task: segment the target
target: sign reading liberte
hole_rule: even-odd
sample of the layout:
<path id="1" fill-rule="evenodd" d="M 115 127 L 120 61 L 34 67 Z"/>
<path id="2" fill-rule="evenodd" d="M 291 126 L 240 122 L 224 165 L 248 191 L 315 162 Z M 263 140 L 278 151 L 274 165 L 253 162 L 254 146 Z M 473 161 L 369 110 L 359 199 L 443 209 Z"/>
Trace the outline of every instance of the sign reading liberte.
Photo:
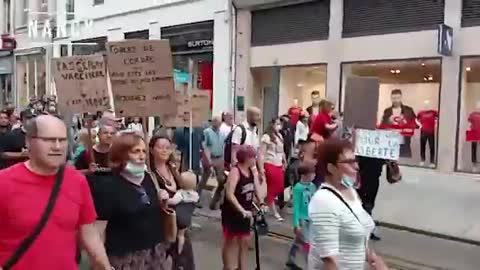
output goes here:
<path id="1" fill-rule="evenodd" d="M 108 92 L 106 70 L 104 59 L 103 55 L 90 55 L 86 56 L 78 56 L 57 58 L 53 59 L 53 64 L 54 68 L 53 73 L 56 85 L 59 102 L 60 107 L 74 113 L 79 113 L 103 111 L 109 108 L 110 104 L 110 97 Z"/>
<path id="2" fill-rule="evenodd" d="M 108 69 L 112 88 L 115 111 L 119 116 L 159 116 L 167 114 L 176 114 L 176 108 L 173 73 L 172 57 L 168 40 L 126 40 L 128 41 L 108 42 L 107 45 Z"/>
<path id="3" fill-rule="evenodd" d="M 369 157 L 390 160 L 398 160 L 399 158 L 401 135 L 397 132 L 385 130 L 377 130 L 355 129 L 355 154 L 359 156 Z"/>

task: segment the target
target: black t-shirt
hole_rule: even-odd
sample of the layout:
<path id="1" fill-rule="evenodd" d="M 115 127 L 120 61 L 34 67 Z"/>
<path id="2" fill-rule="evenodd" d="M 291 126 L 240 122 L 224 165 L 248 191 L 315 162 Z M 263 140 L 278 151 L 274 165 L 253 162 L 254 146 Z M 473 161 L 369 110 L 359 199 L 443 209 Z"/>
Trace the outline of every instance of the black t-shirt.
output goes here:
<path id="1" fill-rule="evenodd" d="M 150 249 L 164 240 L 163 234 L 162 217 L 161 210 L 155 187 L 150 177 L 147 173 L 141 186 L 137 186 L 116 173 L 115 175 L 106 176 L 101 180 L 96 182 L 96 185 L 91 187 L 98 218 L 100 220 L 108 221 L 106 231 L 106 240 L 105 244 L 107 252 L 109 256 L 122 256 L 135 251 Z"/>
<path id="2" fill-rule="evenodd" d="M 26 148 L 25 138 L 26 138 L 24 131 L 20 128 L 12 130 L 6 134 L 1 137 L 0 144 L 0 152 L 22 152 L 23 149 Z M 4 160 L 3 166 L 9 167 L 17 163 L 23 162 L 29 158 L 24 159 L 10 160 Z"/>
<path id="3" fill-rule="evenodd" d="M 75 161 L 75 165 L 76 169 L 80 170 L 84 170 L 89 168 L 90 163 L 92 162 L 90 156 L 89 152 L 86 148 L 86 150 L 82 151 L 79 155 Z M 93 149 L 93 154 L 95 159 L 95 163 L 97 163 L 100 168 L 108 168 L 108 157 L 109 153 L 103 153 L 96 151 L 98 150 Z"/>

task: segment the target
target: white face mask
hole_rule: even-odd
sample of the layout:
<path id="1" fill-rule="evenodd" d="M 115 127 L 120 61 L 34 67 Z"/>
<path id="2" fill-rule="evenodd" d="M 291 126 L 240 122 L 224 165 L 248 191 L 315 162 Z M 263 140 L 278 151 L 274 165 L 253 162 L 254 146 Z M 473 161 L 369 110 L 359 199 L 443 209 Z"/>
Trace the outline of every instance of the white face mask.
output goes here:
<path id="1" fill-rule="evenodd" d="M 129 161 L 126 165 L 124 169 L 127 174 L 131 175 L 136 178 L 141 178 L 144 176 L 145 172 L 147 169 L 147 165 L 145 164 L 141 164 L 141 165 L 133 163 L 134 162 Z"/>
<path id="2" fill-rule="evenodd" d="M 343 177 L 342 175 L 341 183 L 344 187 L 349 188 L 354 188 L 356 181 L 356 179 L 350 176 L 344 175 Z"/>
<path id="3" fill-rule="evenodd" d="M 277 132 L 281 130 L 282 130 L 282 125 L 280 124 L 276 125 L 275 124 L 275 129 Z"/>

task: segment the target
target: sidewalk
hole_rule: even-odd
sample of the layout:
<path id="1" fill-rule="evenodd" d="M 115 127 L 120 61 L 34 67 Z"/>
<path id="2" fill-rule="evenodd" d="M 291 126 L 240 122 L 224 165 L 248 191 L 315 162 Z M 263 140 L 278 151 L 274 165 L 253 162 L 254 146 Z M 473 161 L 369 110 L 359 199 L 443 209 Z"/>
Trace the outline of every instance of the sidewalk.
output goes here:
<path id="1" fill-rule="evenodd" d="M 392 186 L 385 180 L 385 176 L 381 176 L 381 184 L 374 211 L 374 217 L 380 224 L 389 227 L 401 227 L 405 229 L 424 233 L 437 234 L 443 237 L 473 242 L 480 245 L 480 212 L 478 208 L 480 204 L 480 176 L 464 174 L 446 174 L 427 169 L 422 169 L 410 167 L 402 167 L 403 181 Z M 212 178 L 208 184 L 215 187 L 216 181 Z M 262 191 L 266 192 L 265 185 Z"/>
<path id="2" fill-rule="evenodd" d="M 466 174 L 445 174 L 429 170 L 402 166 L 403 182 L 390 186 L 382 175 L 381 185 L 374 212 L 374 218 L 379 221 L 423 231 L 445 235 L 480 242 L 480 212 L 478 208 L 480 204 L 480 177 Z"/>

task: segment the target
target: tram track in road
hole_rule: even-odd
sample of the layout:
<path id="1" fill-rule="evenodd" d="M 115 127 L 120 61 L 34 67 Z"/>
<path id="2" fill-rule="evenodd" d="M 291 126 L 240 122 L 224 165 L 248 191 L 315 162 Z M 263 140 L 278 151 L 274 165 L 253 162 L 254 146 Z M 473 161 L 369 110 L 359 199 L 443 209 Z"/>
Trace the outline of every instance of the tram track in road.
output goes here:
<path id="1" fill-rule="evenodd" d="M 450 269 L 427 265 L 422 263 L 415 262 L 390 255 L 378 253 L 386 262 L 390 268 L 390 270 L 450 270 Z M 293 237 L 283 234 L 270 231 L 266 236 L 280 240 L 289 241 L 293 241 Z"/>

